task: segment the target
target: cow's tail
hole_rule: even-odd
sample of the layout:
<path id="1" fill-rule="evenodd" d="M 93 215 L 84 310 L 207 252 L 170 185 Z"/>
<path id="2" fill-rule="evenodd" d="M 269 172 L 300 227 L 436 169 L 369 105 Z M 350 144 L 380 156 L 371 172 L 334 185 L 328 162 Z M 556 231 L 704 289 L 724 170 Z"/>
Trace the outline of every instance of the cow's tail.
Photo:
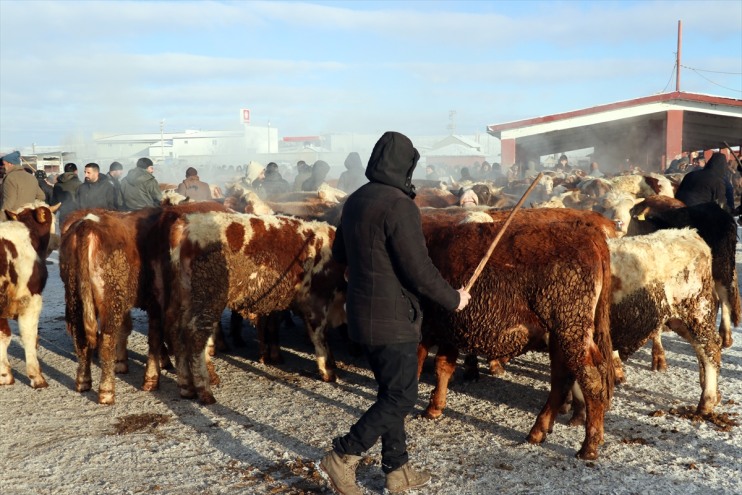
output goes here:
<path id="1" fill-rule="evenodd" d="M 88 229 L 82 229 L 84 233 L 78 254 L 80 262 L 78 275 L 79 285 L 79 291 L 82 308 L 82 317 L 87 343 L 92 348 L 97 348 L 97 322 L 94 297 L 91 279 L 93 275 L 91 270 L 95 267 L 92 261 L 96 244 L 95 234 Z"/>
<path id="2" fill-rule="evenodd" d="M 735 326 L 739 325 L 742 318 L 742 304 L 740 300 L 740 297 L 738 281 L 738 274 L 736 268 L 733 266 L 732 277 L 732 282 L 729 288 L 729 300 L 731 306 L 730 311 L 730 319 Z"/>
<path id="3" fill-rule="evenodd" d="M 601 362 L 599 366 L 604 366 L 604 373 L 601 373 L 602 385 L 602 397 L 609 402 L 612 398 L 615 380 L 615 371 L 613 361 L 613 352 L 610 334 L 610 311 L 612 296 L 610 261 L 610 256 L 606 245 L 603 249 L 602 264 L 601 268 L 602 272 L 602 283 L 595 314 L 593 339 L 601 355 Z"/>

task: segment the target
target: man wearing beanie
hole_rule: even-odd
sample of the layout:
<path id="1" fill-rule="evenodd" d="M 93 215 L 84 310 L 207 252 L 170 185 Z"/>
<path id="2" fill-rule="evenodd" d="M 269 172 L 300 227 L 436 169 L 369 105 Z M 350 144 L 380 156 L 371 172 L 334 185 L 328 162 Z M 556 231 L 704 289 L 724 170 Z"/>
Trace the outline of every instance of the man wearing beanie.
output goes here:
<path id="1" fill-rule="evenodd" d="M 60 230 L 64 222 L 66 216 L 77 208 L 77 191 L 82 183 L 77 174 L 77 168 L 76 164 L 71 162 L 64 165 L 64 173 L 58 176 L 53 188 L 52 200 L 54 204 L 61 203 L 58 213 Z"/>
<path id="2" fill-rule="evenodd" d="M 106 175 L 108 179 L 114 187 L 114 210 L 123 210 L 123 199 L 122 197 L 120 180 L 123 174 L 123 165 L 116 160 L 109 165 L 109 171 Z"/>
<path id="3" fill-rule="evenodd" d="M 0 204 L 2 208 L 0 211 L 0 220 L 6 220 L 5 210 L 14 210 L 26 204 L 33 203 L 35 200 L 44 201 L 45 197 L 43 192 L 40 188 L 36 179 L 33 174 L 28 173 L 21 165 L 21 157 L 20 152 L 16 151 L 2 157 L 1 160 L 6 174 L 2 186 L 2 194 Z"/>
<path id="4" fill-rule="evenodd" d="M 207 201 L 212 200 L 210 188 L 208 184 L 200 180 L 197 170 L 190 166 L 186 171 L 186 178 L 178 186 L 176 192 L 191 199 L 193 201 Z"/>
<path id="5" fill-rule="evenodd" d="M 121 182 L 121 188 L 123 200 L 123 211 L 132 211 L 147 207 L 159 206 L 161 201 L 162 195 L 158 182 L 153 174 L 154 168 L 153 163 L 150 158 L 143 157 L 138 160 L 135 168 L 131 169 L 126 176 Z"/>

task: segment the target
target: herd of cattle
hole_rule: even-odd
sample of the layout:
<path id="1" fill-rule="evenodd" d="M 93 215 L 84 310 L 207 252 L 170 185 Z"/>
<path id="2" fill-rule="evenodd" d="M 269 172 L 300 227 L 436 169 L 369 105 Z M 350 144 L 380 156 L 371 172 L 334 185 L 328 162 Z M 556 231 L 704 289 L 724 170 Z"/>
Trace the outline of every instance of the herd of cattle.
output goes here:
<path id="1" fill-rule="evenodd" d="M 715 204 L 687 207 L 673 198 L 673 184 L 666 176 L 652 174 L 583 180 L 568 187 L 545 175 L 529 206 L 516 214 L 471 292 L 473 298 L 464 312 L 450 313 L 432 303 L 424 304 L 423 338 L 418 351 L 419 371 L 431 348 L 436 347 L 435 366 L 437 381 L 424 415 L 437 419 L 445 409 L 447 388 L 461 351 L 469 377 L 477 372 L 477 357 L 487 358 L 494 373 L 510 359 L 531 350 L 548 350 L 551 362 L 551 391 L 528 436 L 529 442 L 542 443 L 569 395 L 573 396 L 572 424 L 585 424 L 585 438 L 577 456 L 594 460 L 603 441 L 603 424 L 615 383 L 624 380 L 620 362 L 652 339 L 652 369 L 666 369 L 660 334 L 671 328 L 691 344 L 699 362 L 701 394 L 697 412 L 709 414 L 720 401 L 719 380 L 722 348 L 732 346 L 731 327 L 740 323 L 741 310 L 735 260 L 737 233 L 735 218 Z M 325 332 L 344 323 L 345 268 L 332 259 L 331 247 L 343 205 L 342 194 L 328 186 L 315 193 L 291 193 L 267 203 L 250 191 L 233 189 L 224 200 L 176 203 L 168 194 L 162 206 L 126 213 L 96 209 L 74 212 L 61 227 L 59 247 L 60 272 L 65 288 L 65 321 L 78 358 L 76 391 L 92 389 L 91 360 L 97 350 L 101 372 L 97 395 L 100 404 L 115 403 L 115 374 L 128 372 L 127 340 L 132 329 L 131 310 L 138 307 L 148 313 L 148 353 L 142 389 L 158 389 L 161 368 L 174 356 L 180 396 L 215 403 L 211 386 L 220 382 L 210 358 L 214 340 L 221 338 L 220 319 L 225 308 L 233 311 L 233 338 L 237 339 L 242 317 L 250 320 L 258 330 L 261 359 L 271 363 L 279 359 L 276 334 L 282 313 L 289 311 L 302 318 L 314 347 L 321 379 L 335 381 L 335 364 Z M 55 233 L 54 208 L 39 202 L 8 213 L 9 221 L 0 223 L 0 386 L 14 383 L 7 354 L 11 333 L 7 318 L 16 319 L 25 352 L 28 377 L 33 388 L 47 387 L 36 355 L 38 323 L 47 271 L 45 260 Z M 419 188 L 416 200 L 422 211 L 423 229 L 431 259 L 451 285 L 463 286 L 506 221 L 513 203 L 529 184 L 511 184 L 508 190 L 481 183 L 453 190 L 436 186 Z M 721 325 L 714 327 L 720 309 Z"/>

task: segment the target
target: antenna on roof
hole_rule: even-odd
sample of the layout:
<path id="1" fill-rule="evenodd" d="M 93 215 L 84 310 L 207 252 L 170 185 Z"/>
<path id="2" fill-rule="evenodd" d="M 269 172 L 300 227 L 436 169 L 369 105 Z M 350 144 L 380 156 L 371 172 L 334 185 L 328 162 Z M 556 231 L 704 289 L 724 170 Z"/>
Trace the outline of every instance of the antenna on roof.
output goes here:
<path id="1" fill-rule="evenodd" d="M 676 58 L 676 92 L 680 92 L 680 80 L 681 58 L 682 36 L 682 22 L 680 19 L 678 22 L 677 49 Z"/>

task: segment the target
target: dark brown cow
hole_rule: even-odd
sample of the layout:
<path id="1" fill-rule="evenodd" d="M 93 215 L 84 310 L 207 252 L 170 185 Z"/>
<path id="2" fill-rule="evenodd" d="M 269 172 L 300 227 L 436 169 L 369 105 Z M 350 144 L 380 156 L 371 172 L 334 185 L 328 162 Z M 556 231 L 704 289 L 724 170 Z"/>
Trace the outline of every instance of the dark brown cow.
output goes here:
<path id="1" fill-rule="evenodd" d="M 289 309 L 302 316 L 317 353 L 317 362 L 323 381 L 335 380 L 333 359 L 326 345 L 324 330 L 328 324 L 337 325 L 344 320 L 344 287 L 343 268 L 331 259 L 331 247 L 335 233 L 334 227 L 322 222 L 307 222 L 289 217 L 217 213 L 189 215 L 177 221 L 171 229 L 171 249 L 174 272 L 174 297 L 169 308 L 166 328 L 174 332 L 171 336 L 175 351 L 181 397 L 197 397 L 206 404 L 215 403 L 205 368 L 205 342 L 213 332 L 223 310 L 227 307 L 247 317 Z"/>
<path id="2" fill-rule="evenodd" d="M 48 276 L 48 272 L 44 261 L 54 224 L 54 213 L 60 206 L 50 207 L 42 203 L 37 202 L 12 211 L 4 210 L 8 221 L 0 222 L 0 385 L 12 385 L 14 380 L 7 353 L 11 338 L 11 331 L 7 319 L 16 319 L 25 353 L 27 375 L 33 388 L 44 388 L 48 385 L 41 371 L 36 351 L 38 343 L 38 323 L 43 304 L 42 295 Z"/>
<path id="3" fill-rule="evenodd" d="M 531 344 L 541 342 L 548 332 L 551 363 L 551 393 L 528 437 L 531 443 L 541 443 L 552 428 L 558 411 L 575 379 L 585 393 L 587 404 L 586 436 L 577 456 L 587 459 L 596 459 L 598 446 L 603 440 L 603 418 L 612 394 L 614 377 L 609 329 L 609 312 L 611 292 L 610 261 L 605 234 L 586 218 L 589 213 L 575 212 L 571 222 L 564 221 L 565 211 L 558 212 L 560 220 L 554 220 L 549 209 L 540 209 L 514 219 L 472 290 L 472 300 L 464 312 L 448 313 L 435 305 L 425 304 L 424 335 L 419 354 L 421 368 L 429 346 L 439 344 L 436 360 L 437 383 L 426 411 L 426 417 L 440 417 L 445 406 L 447 385 L 455 366 L 459 349 L 495 358 L 516 356 L 527 350 Z M 479 262 L 507 216 L 504 211 L 494 223 L 474 223 L 454 225 L 438 216 L 423 215 L 423 227 L 431 258 L 447 280 L 455 286 L 463 286 Z"/>

